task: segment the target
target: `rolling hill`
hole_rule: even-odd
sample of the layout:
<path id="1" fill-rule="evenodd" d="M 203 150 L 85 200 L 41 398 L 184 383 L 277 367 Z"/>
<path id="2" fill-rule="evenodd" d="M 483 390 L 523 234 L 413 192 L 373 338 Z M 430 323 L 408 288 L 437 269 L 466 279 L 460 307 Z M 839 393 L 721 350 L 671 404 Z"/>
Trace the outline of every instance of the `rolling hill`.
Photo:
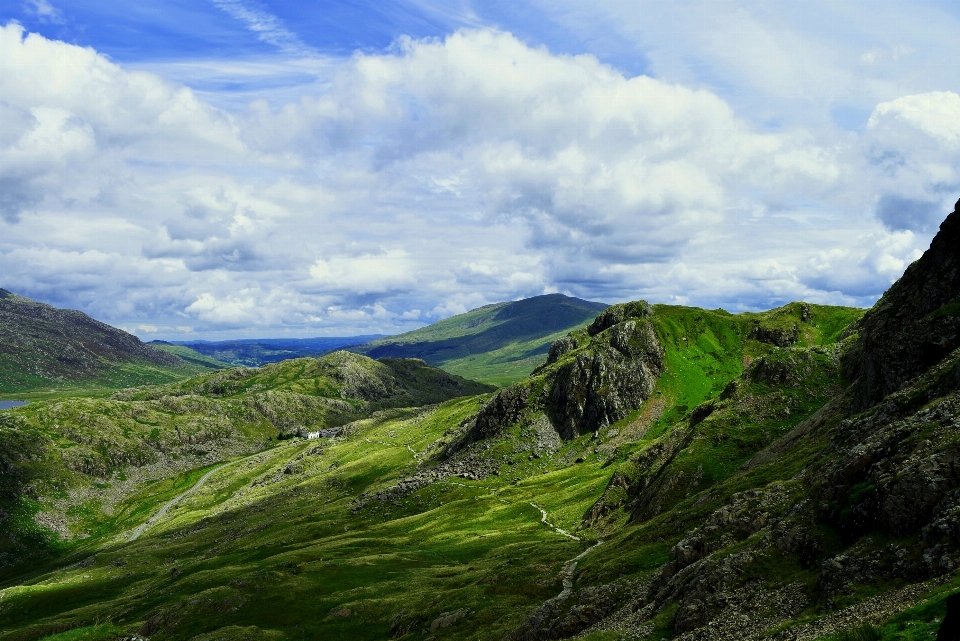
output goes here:
<path id="1" fill-rule="evenodd" d="M 567 333 L 592 321 L 608 305 L 551 293 L 518 301 L 488 305 L 404 334 L 378 339 L 350 350 L 376 358 L 387 357 L 420 358 L 430 364 L 470 379 L 498 385 L 509 384 L 523 378 L 544 361 L 551 343 Z"/>
<path id="2" fill-rule="evenodd" d="M 139 637 L 157 641 L 352 639 L 541 641 L 551 639 L 623 640 L 881 641 L 933 639 L 960 580 L 960 202 L 928 249 L 870 311 L 797 302 L 764 312 L 739 314 L 637 301 L 613 306 L 551 343 L 544 359 L 528 376 L 495 391 L 449 377 L 419 361 L 374 361 L 342 351 L 320 360 L 292 360 L 262 368 L 211 373 L 184 382 L 120 391 L 112 398 L 40 402 L 0 413 L 0 528 L 0 641 L 112 641 Z M 285 438 L 334 424 L 315 438 Z"/>
<path id="3" fill-rule="evenodd" d="M 181 379 L 219 366 L 210 363 L 186 360 L 144 344 L 135 336 L 95 320 L 80 311 L 59 309 L 0 289 L 0 394 L 93 389 L 109 389 Z"/>
<path id="4" fill-rule="evenodd" d="M 383 335 L 359 335 L 348 337 L 324 337 L 297 339 L 249 339 L 218 341 L 171 342 L 155 341 L 150 345 L 169 351 L 164 345 L 174 345 L 189 349 L 205 357 L 234 366 L 255 367 L 266 364 L 294 358 L 311 357 L 318 357 L 337 350 L 366 343 L 383 337 Z"/>
<path id="5" fill-rule="evenodd" d="M 239 368 L 205 374 L 171 384 L 119 390 L 109 398 L 67 398 L 34 402 L 15 411 L 0 412 L 0 547 L 0 574 L 53 553 L 46 544 L 24 545 L 24 541 L 36 541 L 36 526 L 21 527 L 31 520 L 56 533 L 61 545 L 104 534 L 148 510 L 158 490 L 195 477 L 191 472 L 240 456 L 267 450 L 291 438 L 338 428 L 380 412 L 444 402 L 452 398 L 492 391 L 492 387 L 462 379 L 413 359 L 385 359 L 381 361 L 342 351 L 317 359 L 293 359 L 255 369 Z"/>

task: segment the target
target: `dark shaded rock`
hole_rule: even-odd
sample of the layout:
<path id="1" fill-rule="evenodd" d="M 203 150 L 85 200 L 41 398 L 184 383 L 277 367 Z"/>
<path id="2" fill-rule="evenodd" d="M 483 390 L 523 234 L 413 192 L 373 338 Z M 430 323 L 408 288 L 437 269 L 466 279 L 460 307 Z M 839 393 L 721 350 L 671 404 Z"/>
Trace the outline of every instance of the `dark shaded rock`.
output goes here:
<path id="1" fill-rule="evenodd" d="M 581 434 L 596 431 L 616 422 L 641 405 L 651 394 L 657 378 L 663 372 L 663 352 L 650 321 L 643 320 L 628 320 L 609 329 L 609 341 L 597 344 L 594 349 L 581 352 L 574 361 L 563 365 L 555 371 L 548 399 L 548 412 L 558 433 L 566 440 Z"/>
<path id="2" fill-rule="evenodd" d="M 949 595 L 946 601 L 947 612 L 937 632 L 937 641 L 960 641 L 960 593 Z"/>
<path id="3" fill-rule="evenodd" d="M 858 380 L 852 410 L 859 411 L 874 405 L 884 397 L 902 388 L 905 383 L 938 363 L 960 345 L 960 201 L 954 212 L 947 217 L 929 248 L 920 259 L 909 266 L 904 274 L 857 324 L 859 337 L 855 345 L 846 354 L 843 361 L 844 373 L 849 378 Z"/>
<path id="4" fill-rule="evenodd" d="M 716 407 L 714 403 L 708 401 L 697 406 L 691 413 L 689 417 L 689 423 L 691 426 L 695 426 L 702 422 L 713 413 Z"/>
<path id="5" fill-rule="evenodd" d="M 795 325 L 791 329 L 775 328 L 770 328 L 757 324 L 752 329 L 748 338 L 780 347 L 788 347 L 796 343 L 799 337 L 800 332 L 799 327 Z"/>
<path id="6" fill-rule="evenodd" d="M 578 347 L 577 341 L 573 336 L 567 335 L 553 342 L 550 347 L 545 365 L 549 365 L 555 363 L 564 355 L 572 351 Z"/>
<path id="7" fill-rule="evenodd" d="M 479 440 L 489 438 L 500 433 L 503 428 L 518 421 L 526 407 L 531 391 L 529 385 L 519 384 L 501 390 L 486 402 L 477 414 L 471 440 Z"/>
<path id="8" fill-rule="evenodd" d="M 536 609 L 520 626 L 503 637 L 507 641 L 540 641 L 569 638 L 581 632 L 593 624 L 601 620 L 615 609 L 622 595 L 618 586 L 608 584 L 578 590 L 569 595 L 553 598 Z"/>
<path id="9" fill-rule="evenodd" d="M 743 378 L 773 386 L 789 385 L 794 386 L 799 384 L 805 374 L 809 374 L 814 366 L 814 357 L 808 350 L 789 350 L 784 352 L 778 352 L 766 355 L 757 359 L 746 368 L 743 374 Z"/>

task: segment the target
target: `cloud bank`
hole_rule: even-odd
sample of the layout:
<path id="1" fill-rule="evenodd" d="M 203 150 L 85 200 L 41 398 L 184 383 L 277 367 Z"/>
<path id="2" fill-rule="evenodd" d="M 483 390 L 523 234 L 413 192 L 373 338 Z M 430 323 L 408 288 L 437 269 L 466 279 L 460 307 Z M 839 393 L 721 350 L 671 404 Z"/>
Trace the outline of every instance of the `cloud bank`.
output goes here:
<path id="1" fill-rule="evenodd" d="M 400 331 L 487 303 L 556 291 L 609 302 L 634 298 L 746 310 L 796 299 L 867 306 L 919 255 L 960 192 L 960 95 L 947 91 L 906 95 L 876 104 L 862 133 L 796 125 L 773 130 L 756 126 L 715 92 L 644 76 L 629 77 L 589 55 L 557 55 L 494 29 L 461 30 L 442 39 L 401 39 L 390 52 L 302 63 L 316 74 L 295 99 L 262 98 L 232 109 L 214 106 L 189 88 L 152 73 L 124 68 L 94 50 L 44 38 L 11 22 L 0 33 L 0 286 L 62 305 L 77 307 L 150 337 L 254 335 L 313 335 Z M 302 55 L 300 40 L 266 16 L 240 14 L 293 55 Z M 223 10 L 237 14 L 240 4 L 221 1 Z"/>

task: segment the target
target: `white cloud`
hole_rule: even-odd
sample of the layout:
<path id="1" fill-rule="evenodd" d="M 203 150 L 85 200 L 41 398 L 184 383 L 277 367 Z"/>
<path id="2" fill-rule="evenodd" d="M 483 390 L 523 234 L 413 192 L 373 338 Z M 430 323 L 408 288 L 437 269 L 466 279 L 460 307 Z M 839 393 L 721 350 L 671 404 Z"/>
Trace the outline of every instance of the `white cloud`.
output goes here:
<path id="1" fill-rule="evenodd" d="M 27 3 L 32 13 L 42 22 L 46 22 L 58 24 L 62 24 L 64 21 L 62 13 L 47 0 L 29 0 Z"/>
<path id="2" fill-rule="evenodd" d="M 266 12 L 238 0 L 212 0 L 213 4 L 235 19 L 240 21 L 261 40 L 276 47 L 285 53 L 299 55 L 310 53 L 309 49 L 295 34 L 285 27 L 280 19 Z"/>
<path id="3" fill-rule="evenodd" d="M 309 269 L 310 276 L 327 291 L 342 291 L 346 293 L 359 295 L 387 293 L 396 290 L 408 290 L 416 285 L 416 263 L 403 249 L 393 249 L 374 254 L 363 254 L 358 256 L 340 255 L 318 260 Z"/>
<path id="4" fill-rule="evenodd" d="M 0 30 L 0 212 L 0 286 L 86 309 L 102 319 L 174 334 L 191 327 L 197 335 L 293 333 L 317 334 L 401 331 L 491 302 L 557 291 L 607 301 L 646 297 L 658 301 L 750 308 L 798 299 L 869 304 L 924 244 L 960 182 L 955 179 L 958 95 L 947 92 L 906 95 L 879 102 L 863 135 L 797 126 L 765 131 L 712 91 L 644 76 L 630 77 L 588 55 L 556 55 L 495 30 L 462 31 L 441 40 L 403 40 L 389 53 L 318 62 L 296 100 L 278 101 L 271 95 L 238 109 L 214 108 L 191 90 L 148 72 L 127 70 L 94 51 L 40 37 L 12 24 Z M 263 19 L 264 33 L 283 34 L 282 25 Z M 247 5 L 220 2 L 236 12 Z"/>
<path id="5" fill-rule="evenodd" d="M 875 109 L 868 122 L 868 127 L 875 129 L 885 126 L 890 126 L 889 121 L 899 119 L 909 126 L 923 132 L 949 146 L 956 146 L 960 141 L 960 95 L 947 91 L 940 91 L 902 97 L 892 101 L 879 104 Z"/>
<path id="6" fill-rule="evenodd" d="M 865 152 L 876 174 L 875 180 L 879 197 L 876 207 L 878 217 L 892 230 L 934 231 L 960 192 L 960 94 L 940 91 L 905 96 L 877 105 L 870 117 L 863 141 Z"/>

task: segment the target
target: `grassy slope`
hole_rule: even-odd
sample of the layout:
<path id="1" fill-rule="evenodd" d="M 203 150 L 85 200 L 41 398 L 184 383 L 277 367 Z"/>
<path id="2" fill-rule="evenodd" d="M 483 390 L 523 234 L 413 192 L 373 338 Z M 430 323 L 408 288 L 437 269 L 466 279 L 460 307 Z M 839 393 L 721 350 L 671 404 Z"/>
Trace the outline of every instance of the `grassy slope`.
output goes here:
<path id="1" fill-rule="evenodd" d="M 113 398 L 64 398 L 32 404 L 0 415 L 0 469 L 8 470 L 0 480 L 0 514 L 11 515 L 6 522 L 0 519 L 0 570 L 23 564 L 30 557 L 53 557 L 71 548 L 56 541 L 45 543 L 33 520 L 37 514 L 67 537 L 89 537 L 129 528 L 131 519 L 142 518 L 145 507 L 135 503 L 142 488 L 175 474 L 272 446 L 278 436 L 342 425 L 383 408 L 426 404 L 493 388 L 460 379 L 417 361 L 374 361 L 362 356 L 341 352 L 319 359 L 296 359 L 257 369 L 216 372 L 171 385 L 119 391 Z M 136 509 L 123 507 L 129 500 Z"/>
<path id="2" fill-rule="evenodd" d="M 387 356 L 416 357 L 463 377 L 501 386 L 522 380 L 545 360 L 550 344 L 570 331 L 586 326 L 606 305 L 553 294 L 518 301 L 485 306 L 414 331 L 378 340 L 353 350 L 376 357 Z"/>
<path id="3" fill-rule="evenodd" d="M 566 443 L 557 453 L 541 459 L 529 457 L 519 426 L 491 445 L 487 455 L 501 463 L 500 474 L 481 481 L 449 480 L 427 486 L 398 503 L 374 503 L 354 514 L 354 498 L 414 473 L 420 456 L 477 408 L 477 398 L 450 401 L 435 410 L 400 410 L 357 424 L 351 437 L 316 451 L 314 443 L 295 443 L 264 453 L 261 458 L 221 472 L 171 516 L 135 544 L 123 545 L 108 530 L 82 548 L 84 553 L 99 549 L 93 567 L 42 573 L 5 591 L 0 606 L 0 628 L 45 630 L 108 619 L 123 629 L 135 629 L 151 617 L 164 632 L 161 638 L 184 639 L 222 628 L 223 638 L 270 629 L 276 635 L 251 638 L 385 638 L 392 624 L 419 634 L 441 613 L 467 607 L 473 613 L 461 623 L 434 631 L 438 638 L 469 639 L 497 638 L 520 621 L 527 609 L 560 592 L 559 566 L 583 550 L 589 541 L 575 542 L 543 526 L 531 501 L 545 508 L 552 523 L 573 532 L 615 471 L 629 474 L 632 458 L 674 434 L 692 408 L 720 393 L 753 359 L 785 357 L 834 340 L 841 328 L 860 315 L 860 310 L 813 306 L 813 320 L 802 329 L 800 348 L 783 351 L 747 338 L 755 321 L 772 326 L 791 326 L 800 319 L 798 305 L 760 315 L 735 315 L 696 309 L 657 306 L 654 318 L 669 364 L 650 403 L 591 441 L 588 435 Z M 598 530 L 582 532 L 585 539 L 602 534 L 609 541 L 581 563 L 589 579 L 641 575 L 666 561 L 667 551 L 686 529 L 717 507 L 732 492 L 792 476 L 803 463 L 802 457 L 741 474 L 739 464 L 815 410 L 835 378 L 820 352 L 810 352 L 813 365 L 801 382 L 782 390 L 747 380 L 737 402 L 716 410 L 674 462 L 677 471 L 705 470 L 687 496 L 667 496 L 674 507 L 651 519 L 631 524 L 628 509 L 618 505 Z M 793 395 L 790 416 L 767 413 L 763 410 L 783 401 Z M 294 473 L 278 473 L 292 461 Z"/>
<path id="4" fill-rule="evenodd" d="M 29 400 L 77 396 L 106 396 L 117 390 L 132 387 L 164 384 L 185 379 L 211 370 L 210 366 L 185 361 L 176 366 L 168 367 L 139 362 L 108 363 L 95 375 L 88 378 L 76 380 L 53 380 L 47 377 L 35 376 L 25 373 L 15 376 L 8 377 L 0 387 L 0 399 L 12 399 Z M 0 357 L 0 370 L 17 367 L 18 363 Z"/>
<path id="5" fill-rule="evenodd" d="M 269 392 L 282 392 L 346 402 L 358 408 L 365 404 L 380 408 L 422 405 L 439 402 L 454 397 L 491 391 L 492 387 L 452 375 L 414 359 L 383 359 L 378 361 L 343 350 L 323 357 L 292 359 L 254 369 L 238 368 L 225 373 L 212 373 L 162 386 L 124 392 L 123 397 L 133 399 L 157 398 L 167 395 L 187 395 L 196 394 L 226 398 Z"/>
<path id="6" fill-rule="evenodd" d="M 211 369 L 211 364 L 200 360 L 184 360 L 142 344 L 135 336 L 97 321 L 78 311 L 58 309 L 0 289 L 0 398 L 28 398 L 46 395 L 89 393 L 138 385 L 159 384 L 181 379 Z"/>
<path id="7" fill-rule="evenodd" d="M 223 369 L 231 367 L 231 363 L 221 361 L 201 353 L 184 345 L 173 344 L 160 341 L 153 341 L 148 345 L 165 352 L 174 355 L 187 362 L 204 367 L 208 369 Z"/>
<path id="8" fill-rule="evenodd" d="M 523 604 L 551 597 L 561 589 L 557 574 L 561 564 L 585 547 L 544 527 L 532 500 L 546 509 L 557 524 L 571 529 L 606 480 L 598 456 L 589 463 L 548 471 L 529 459 L 484 482 L 460 480 L 435 484 L 384 510 L 367 509 L 354 516 L 348 508 L 358 493 L 389 483 L 415 470 L 415 459 L 406 446 L 420 452 L 477 407 L 475 399 L 465 399 L 425 412 L 409 411 L 397 417 L 365 422 L 355 438 L 295 460 L 316 446 L 308 442 L 278 448 L 216 477 L 170 518 L 133 544 L 103 541 L 92 567 L 53 571 L 6 591 L 0 609 L 0 628 L 46 630 L 71 619 L 111 621 L 122 628 L 183 602 L 190 611 L 179 611 L 180 623 L 163 637 L 188 639 L 198 634 L 231 626 L 274 630 L 289 638 L 299 638 L 298 623 L 311 638 L 379 639 L 389 636 L 393 618 L 419 631 L 442 613 L 465 607 L 475 611 L 465 623 L 442 630 L 446 637 L 492 638 L 506 631 Z M 276 472 L 292 460 L 304 467 L 303 473 L 287 475 Z M 581 450 L 585 443 L 573 442 L 566 447 Z M 250 485 L 263 477 L 271 484 Z M 513 485 L 513 476 L 530 477 Z"/>

